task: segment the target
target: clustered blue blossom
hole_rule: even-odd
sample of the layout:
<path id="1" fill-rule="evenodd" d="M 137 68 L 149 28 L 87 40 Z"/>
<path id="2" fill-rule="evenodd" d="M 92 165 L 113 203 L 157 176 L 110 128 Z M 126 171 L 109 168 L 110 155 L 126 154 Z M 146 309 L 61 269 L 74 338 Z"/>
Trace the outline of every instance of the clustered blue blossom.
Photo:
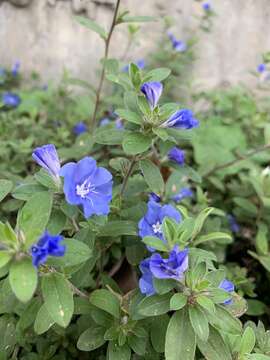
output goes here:
<path id="1" fill-rule="evenodd" d="M 170 32 L 169 31 L 168 36 L 171 41 L 173 49 L 178 52 L 185 52 L 187 49 L 187 44 L 185 42 L 181 40 L 177 40 L 174 35 Z"/>
<path id="2" fill-rule="evenodd" d="M 183 166 L 185 162 L 185 152 L 181 149 L 177 147 L 173 147 L 168 153 L 168 156 L 169 160 L 176 162 L 178 165 Z"/>
<path id="3" fill-rule="evenodd" d="M 230 281 L 226 279 L 225 279 L 220 283 L 219 288 L 224 290 L 225 291 L 229 293 L 233 293 L 235 289 L 235 288 L 234 284 Z M 232 304 L 233 301 L 231 297 L 230 299 L 224 301 L 223 303 L 224 305 L 228 305 Z"/>
<path id="4" fill-rule="evenodd" d="M 61 167 L 58 155 L 55 146 L 52 144 L 48 144 L 40 147 L 37 147 L 32 154 L 33 159 L 52 176 L 57 179 L 59 178 L 60 171 L 60 167 Z"/>
<path id="5" fill-rule="evenodd" d="M 19 73 L 20 68 L 21 64 L 20 61 L 17 60 L 12 67 L 11 72 L 14 77 L 16 77 Z"/>
<path id="6" fill-rule="evenodd" d="M 82 135 L 80 134 L 87 132 L 88 129 L 86 124 L 85 123 L 81 121 L 82 122 L 78 122 L 73 128 L 73 133 L 78 136 L 78 135 Z"/>
<path id="7" fill-rule="evenodd" d="M 2 96 L 2 101 L 4 105 L 11 108 L 15 108 L 19 106 L 21 102 L 21 100 L 20 96 L 14 93 L 10 92 L 5 92 Z"/>
<path id="8" fill-rule="evenodd" d="M 228 214 L 227 218 L 232 232 L 237 233 L 240 231 L 240 226 L 237 222 L 235 217 L 231 214 Z"/>
<path id="9" fill-rule="evenodd" d="M 173 114 L 164 122 L 160 125 L 160 127 L 165 128 L 186 129 L 190 129 L 195 128 L 199 126 L 199 122 L 194 116 L 192 111 L 187 109 L 182 109 L 177 111 Z"/>
<path id="10" fill-rule="evenodd" d="M 204 2 L 202 5 L 203 9 L 206 11 L 210 11 L 211 10 L 211 6 L 209 2 Z"/>
<path id="11" fill-rule="evenodd" d="M 158 102 L 163 90 L 163 86 L 162 83 L 158 82 L 146 82 L 141 86 L 141 90 L 142 92 L 145 96 L 152 110 L 154 110 L 157 105 Z"/>
<path id="12" fill-rule="evenodd" d="M 176 245 L 170 253 L 168 258 L 164 258 L 158 253 L 154 253 L 151 257 L 146 259 L 142 261 L 140 265 L 140 269 L 142 273 L 142 277 L 140 278 L 139 283 L 140 291 L 147 296 L 155 295 L 155 289 L 153 283 L 153 278 L 162 279 L 173 279 L 179 281 L 183 280 L 184 274 L 188 267 L 188 249 L 183 250 L 181 251 L 177 245 Z"/>
<path id="13" fill-rule="evenodd" d="M 67 202 L 72 205 L 82 205 L 84 216 L 88 218 L 93 215 L 107 215 L 110 209 L 109 207 L 112 197 L 112 175 L 109 171 L 102 167 L 97 167 L 96 161 L 91 157 L 85 157 L 76 163 L 70 162 L 61 167 L 60 174 L 64 179 L 64 193 Z"/>
<path id="14" fill-rule="evenodd" d="M 99 124 L 101 127 L 104 126 L 108 125 L 110 123 L 110 119 L 106 117 L 101 119 Z"/>
<path id="15" fill-rule="evenodd" d="M 159 238 L 163 241 L 166 242 L 163 235 L 162 228 L 162 223 L 165 217 L 173 219 L 178 223 L 182 220 L 181 214 L 171 205 L 163 205 L 151 199 L 148 203 L 148 208 L 146 213 L 142 219 L 140 220 L 138 225 L 139 229 L 139 236 L 143 238 L 147 236 L 154 236 Z M 150 251 L 154 251 L 155 249 L 149 248 Z"/>
<path id="16" fill-rule="evenodd" d="M 260 73 L 262 73 L 266 71 L 266 64 L 262 63 L 257 66 L 257 71 Z"/>
<path id="17" fill-rule="evenodd" d="M 186 198 L 193 197 L 194 195 L 193 191 L 189 188 L 182 188 L 179 192 L 179 193 L 173 196 L 172 199 L 173 200 L 177 203 L 181 202 L 182 200 Z"/>
<path id="18" fill-rule="evenodd" d="M 59 235 L 52 235 L 47 231 L 45 231 L 45 232 L 39 239 L 37 243 L 31 247 L 32 262 L 35 267 L 37 268 L 42 264 L 44 264 L 49 256 L 53 256 L 58 257 L 64 256 L 66 249 L 65 245 L 62 244 L 63 238 L 63 236 Z"/>

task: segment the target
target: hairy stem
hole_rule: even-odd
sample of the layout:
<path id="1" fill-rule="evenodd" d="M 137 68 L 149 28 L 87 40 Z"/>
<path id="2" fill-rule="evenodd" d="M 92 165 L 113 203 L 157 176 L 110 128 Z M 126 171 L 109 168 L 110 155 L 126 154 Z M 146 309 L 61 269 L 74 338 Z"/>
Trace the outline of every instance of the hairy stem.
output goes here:
<path id="1" fill-rule="evenodd" d="M 120 197 L 123 197 L 127 184 L 128 180 L 132 173 L 137 160 L 136 161 L 136 157 L 134 157 L 131 162 L 129 168 L 125 177 L 124 178 L 121 189 L 120 193 Z"/>
<path id="2" fill-rule="evenodd" d="M 69 281 L 69 283 L 74 294 L 78 295 L 79 297 L 86 298 L 88 299 L 89 297 L 89 295 L 80 290 L 76 287 Z"/>
<path id="3" fill-rule="evenodd" d="M 91 124 L 91 132 L 93 133 L 96 127 L 97 115 L 98 108 L 100 103 L 100 98 L 104 80 L 105 76 L 105 73 L 106 61 L 108 58 L 110 43 L 112 35 L 112 34 L 117 23 L 117 17 L 120 4 L 121 0 L 117 0 L 112 22 L 108 35 L 105 41 L 105 50 L 101 74 L 99 81 L 98 87 L 96 93 L 96 99 L 93 116 Z"/>
<path id="4" fill-rule="evenodd" d="M 225 163 L 220 165 L 218 165 L 211 170 L 202 176 L 207 177 L 214 174 L 216 172 L 224 169 L 234 165 L 251 157 L 257 154 L 266 150 L 270 149 L 270 144 L 266 144 L 266 145 L 248 152 L 240 157 Z"/>

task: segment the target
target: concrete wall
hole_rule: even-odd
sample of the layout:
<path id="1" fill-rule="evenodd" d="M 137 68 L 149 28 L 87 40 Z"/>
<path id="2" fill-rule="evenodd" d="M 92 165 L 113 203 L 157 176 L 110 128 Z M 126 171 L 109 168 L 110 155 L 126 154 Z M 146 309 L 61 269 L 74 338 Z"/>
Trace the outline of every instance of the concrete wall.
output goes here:
<path id="1" fill-rule="evenodd" d="M 24 72 L 35 70 L 42 74 L 44 81 L 51 78 L 56 79 L 60 77 L 65 66 L 76 77 L 92 81 L 95 79 L 95 70 L 98 64 L 98 59 L 103 55 L 103 43 L 97 35 L 79 25 L 74 21 L 73 16 L 79 13 L 85 13 L 108 28 L 112 17 L 115 0 L 0 0 L 0 54 L 1 64 L 8 66 L 19 58 Z M 270 39 L 268 35 L 268 28 L 270 20 L 270 0 L 212 0 L 212 5 L 218 15 L 214 20 L 213 30 L 210 34 L 199 32 L 200 41 L 197 47 L 197 60 L 194 67 L 193 76 L 197 84 L 211 87 L 221 83 L 227 82 L 235 84 L 240 82 L 252 84 L 253 80 L 249 73 L 261 60 L 260 54 L 270 49 Z M 133 15 L 172 15 L 176 21 L 173 30 L 183 40 L 190 29 L 197 29 L 198 19 L 202 14 L 201 3 L 194 0 L 122 0 L 122 9 L 129 9 Z M 161 23 L 144 24 L 139 43 L 131 50 L 130 59 L 141 58 L 153 49 L 162 29 Z M 120 25 L 119 29 L 115 31 L 111 52 L 112 56 L 118 57 L 122 55 L 127 42 L 126 25 Z"/>

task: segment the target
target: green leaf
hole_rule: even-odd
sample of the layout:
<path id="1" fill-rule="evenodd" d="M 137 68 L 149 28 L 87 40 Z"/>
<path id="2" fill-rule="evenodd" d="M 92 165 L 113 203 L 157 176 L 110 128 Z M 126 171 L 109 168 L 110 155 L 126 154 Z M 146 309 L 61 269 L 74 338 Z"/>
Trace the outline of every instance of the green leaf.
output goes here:
<path id="1" fill-rule="evenodd" d="M 11 259 L 13 255 L 8 251 L 3 250 L 1 251 L 0 252 L 0 268 L 1 268 L 8 264 L 8 263 Z"/>
<path id="2" fill-rule="evenodd" d="M 164 251 L 167 252 L 168 250 L 168 249 L 165 243 L 160 239 L 156 237 L 151 236 L 147 236 L 142 239 L 142 240 L 146 245 L 160 251 Z"/>
<path id="3" fill-rule="evenodd" d="M 73 238 L 74 239 L 66 239 L 63 241 L 63 245 L 65 245 L 66 249 L 65 253 L 63 257 L 52 257 L 48 259 L 47 263 L 50 265 L 68 267 L 77 265 L 83 263 L 89 259 L 92 255 L 92 252 L 88 246 L 84 243 Z"/>
<path id="4" fill-rule="evenodd" d="M 194 241 L 194 245 L 200 245 L 198 244 L 204 243 L 210 241 L 226 240 L 226 244 L 228 244 L 232 242 L 232 236 L 229 234 L 221 232 L 215 232 L 204 235 L 203 235 L 199 237 Z"/>
<path id="5" fill-rule="evenodd" d="M 53 320 L 52 319 L 44 303 L 40 308 L 37 314 L 34 324 L 34 331 L 39 335 L 43 334 L 44 333 L 49 330 L 51 326 L 55 324 L 55 321 Z"/>
<path id="6" fill-rule="evenodd" d="M 128 337 L 128 344 L 131 349 L 137 354 L 142 356 L 145 355 L 147 342 L 147 337 L 140 337 L 133 335 Z"/>
<path id="7" fill-rule="evenodd" d="M 10 193 L 13 187 L 13 183 L 11 181 L 3 179 L 0 179 L 0 202 Z"/>
<path id="8" fill-rule="evenodd" d="M 217 307 L 216 305 L 216 310 L 215 314 L 209 313 L 207 315 L 209 322 L 218 330 L 227 333 L 235 335 L 239 335 L 241 334 L 242 326 L 240 321 L 232 316 L 229 311 L 226 310 L 223 305 L 218 305 Z"/>
<path id="9" fill-rule="evenodd" d="M 42 293 L 47 310 L 49 313 L 51 318 L 58 324 L 63 327 L 67 327 L 70 322 L 74 309 L 73 294 L 68 282 L 62 274 L 57 273 L 53 273 L 43 277 L 41 285 L 42 289 Z"/>
<path id="10" fill-rule="evenodd" d="M 2 243 L 10 247 L 17 249 L 18 245 L 18 241 L 17 236 L 15 232 L 11 227 L 9 223 L 3 224 L 1 221 L 0 224 L 0 243 Z"/>
<path id="11" fill-rule="evenodd" d="M 195 238 L 197 235 L 201 230 L 203 226 L 205 221 L 210 214 L 214 211 L 214 208 L 208 207 L 201 211 L 195 220 L 195 222 L 194 229 L 192 234 L 192 238 Z"/>
<path id="12" fill-rule="evenodd" d="M 96 290 L 91 294 L 90 298 L 90 302 L 97 307 L 107 312 L 112 315 L 116 318 L 119 318 L 120 314 L 120 303 L 118 298 L 113 294 L 109 291 L 105 289 L 98 289 L 100 290 Z"/>
<path id="13" fill-rule="evenodd" d="M 106 342 L 104 338 L 105 331 L 106 329 L 100 326 L 97 326 L 89 328 L 82 333 L 79 338 L 77 344 L 78 349 L 82 351 L 92 351 L 100 347 Z"/>
<path id="14" fill-rule="evenodd" d="M 164 182 L 162 176 L 158 167 L 151 161 L 146 159 L 147 160 L 140 160 L 139 165 L 143 174 L 145 180 L 151 191 L 161 195 L 164 191 Z"/>
<path id="15" fill-rule="evenodd" d="M 113 128 L 106 126 L 102 127 L 100 127 L 95 131 L 94 135 L 94 139 L 96 143 L 106 145 L 120 145 L 122 142 L 125 134 L 124 130 L 119 131 L 119 129 Z"/>
<path id="16" fill-rule="evenodd" d="M 113 342 L 109 342 L 107 353 L 107 359 L 110 360 L 130 360 L 131 356 L 131 352 L 130 348 L 126 345 L 120 346 L 117 344 Z"/>
<path id="17" fill-rule="evenodd" d="M 197 339 L 197 343 L 199 348 L 201 352 L 204 356 L 206 360 L 232 360 L 232 355 L 231 357 L 230 351 L 228 347 L 225 343 L 223 339 L 217 330 L 210 326 L 210 331 L 209 336 L 207 342 L 205 342 L 199 339 Z"/>
<path id="18" fill-rule="evenodd" d="M 16 198 L 15 199 L 27 201 L 28 200 L 36 193 L 47 192 L 47 190 L 45 187 L 35 183 L 27 183 L 25 184 L 21 184 L 15 188 L 15 189 L 12 193 L 12 197 Z"/>
<path id="19" fill-rule="evenodd" d="M 170 310 L 172 310 L 174 311 L 182 309 L 186 304 L 187 302 L 187 298 L 184 294 L 180 293 L 175 293 L 170 300 Z"/>
<path id="20" fill-rule="evenodd" d="M 139 313 L 145 316 L 156 316 L 161 315 L 167 313 L 170 309 L 170 301 L 171 295 L 172 294 L 169 293 L 162 295 L 154 295 L 149 297 L 145 297 L 138 305 L 138 309 Z"/>
<path id="21" fill-rule="evenodd" d="M 211 313 L 215 313 L 215 305 L 212 300 L 208 297 L 204 295 L 199 295 L 196 299 L 197 303 L 206 310 L 210 312 Z"/>
<path id="22" fill-rule="evenodd" d="M 118 109 L 114 111 L 123 119 L 128 121 L 132 123 L 139 124 L 139 125 L 141 124 L 143 120 L 141 116 L 140 116 L 136 113 L 132 111 L 124 109 Z"/>
<path id="23" fill-rule="evenodd" d="M 246 354 L 250 354 L 253 349 L 255 345 L 256 341 L 256 338 L 254 332 L 252 328 L 248 326 L 245 330 L 244 333 L 241 338 L 240 347 L 240 352 L 239 350 L 240 356 L 244 356 Z"/>
<path id="24" fill-rule="evenodd" d="M 88 18 L 81 16 L 75 16 L 75 20 L 82 25 L 87 28 L 90 29 L 100 35 L 100 37 L 104 40 L 106 40 L 107 36 L 107 34 L 105 30 L 98 24 L 92 20 Z"/>
<path id="25" fill-rule="evenodd" d="M 9 280 L 12 290 L 16 296 L 20 301 L 25 302 L 29 301 L 32 297 L 37 287 L 38 277 L 36 269 L 33 266 L 30 258 L 25 258 L 18 261 L 13 262 L 10 268 L 9 275 Z"/>
<path id="26" fill-rule="evenodd" d="M 268 272 L 270 272 L 270 257 L 269 255 L 265 256 L 260 256 L 256 254 L 256 253 L 252 251 L 248 251 L 249 254 L 254 258 L 259 261 Z"/>
<path id="27" fill-rule="evenodd" d="M 111 221 L 104 225 L 103 227 L 99 228 L 99 232 L 98 235 L 101 236 L 117 237 L 123 235 L 137 236 L 138 232 L 138 230 L 137 223 L 130 221 L 119 221 L 115 220 L 117 221 Z"/>
<path id="28" fill-rule="evenodd" d="M 155 351 L 160 353 L 164 353 L 165 349 L 165 341 L 166 333 L 168 325 L 170 319 L 168 315 L 164 313 L 164 315 L 157 317 L 153 318 L 152 323 L 151 321 L 150 334 L 151 342 Z"/>
<path id="29" fill-rule="evenodd" d="M 270 356 L 265 355 L 261 354 L 250 354 L 246 356 L 246 359 L 249 360 L 270 360 Z"/>
<path id="30" fill-rule="evenodd" d="M 157 21 L 158 18 L 157 17 L 147 16 L 130 16 L 126 15 L 121 18 L 121 22 L 127 23 L 131 23 L 136 22 L 134 23 L 141 22 L 150 22 Z"/>
<path id="31" fill-rule="evenodd" d="M 189 317 L 194 331 L 199 338 L 200 339 L 205 342 L 207 341 L 209 334 L 209 327 L 207 318 L 203 311 L 197 306 L 189 306 L 188 311 L 189 309 Z"/>
<path id="32" fill-rule="evenodd" d="M 142 82 L 157 81 L 161 81 L 165 79 L 170 75 L 171 71 L 170 69 L 166 68 L 159 68 L 152 70 L 147 73 L 143 79 Z"/>
<path id="33" fill-rule="evenodd" d="M 252 299 L 248 299 L 247 302 L 248 307 L 247 308 L 246 314 L 250 316 L 258 316 L 263 315 L 266 311 L 267 308 L 265 304 L 262 302 L 258 300 Z"/>
<path id="34" fill-rule="evenodd" d="M 26 203 L 20 211 L 18 215 L 17 222 L 17 227 L 19 231 L 23 232 L 23 236 L 25 237 L 25 248 L 28 250 L 29 247 L 38 240 L 38 239 L 44 232 L 50 217 L 52 207 L 53 199 L 53 194 L 48 192 L 41 192 L 33 195 Z"/>
<path id="35" fill-rule="evenodd" d="M 255 243 L 256 249 L 259 255 L 263 255 L 264 256 L 268 254 L 268 229 L 267 225 L 263 223 L 259 223 L 258 226 L 258 231 L 256 236 Z"/>
<path id="36" fill-rule="evenodd" d="M 190 323 L 187 312 L 183 309 L 176 312 L 171 318 L 167 329 L 165 347 L 165 356 L 166 360 L 194 360 L 195 355 L 196 343 L 196 339 L 194 331 Z"/>
<path id="37" fill-rule="evenodd" d="M 142 153 L 148 150 L 151 145 L 151 141 L 152 143 L 151 137 L 149 137 L 138 132 L 133 132 L 135 133 L 128 133 L 124 138 L 122 144 L 124 152 L 129 155 L 134 155 Z"/>
<path id="38" fill-rule="evenodd" d="M 258 211 L 257 207 L 249 200 L 244 198 L 236 197 L 232 199 L 235 203 L 236 204 L 246 212 L 251 214 L 252 215 L 256 216 Z"/>

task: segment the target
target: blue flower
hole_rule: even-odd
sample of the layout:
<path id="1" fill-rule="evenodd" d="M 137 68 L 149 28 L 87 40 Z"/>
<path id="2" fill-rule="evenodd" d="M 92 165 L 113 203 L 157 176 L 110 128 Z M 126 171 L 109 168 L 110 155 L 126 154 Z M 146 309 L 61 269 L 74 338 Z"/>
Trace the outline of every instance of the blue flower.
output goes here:
<path id="1" fill-rule="evenodd" d="M 121 130 L 125 127 L 124 126 L 122 119 L 118 117 L 115 121 L 115 126 L 117 129 Z"/>
<path id="2" fill-rule="evenodd" d="M 173 34 L 169 32 L 168 35 L 168 36 L 171 41 L 173 49 L 177 51 L 178 52 L 185 52 L 187 50 L 187 46 L 185 42 L 180 40 L 177 40 Z"/>
<path id="3" fill-rule="evenodd" d="M 266 69 L 266 64 L 262 63 L 257 66 L 257 70 L 259 73 L 263 73 Z"/>
<path id="4" fill-rule="evenodd" d="M 170 160 L 175 162 L 181 166 L 184 165 L 185 161 L 185 153 L 184 151 L 177 147 L 174 147 L 169 151 L 168 156 L 168 157 Z"/>
<path id="5" fill-rule="evenodd" d="M 188 268 L 188 249 L 180 251 L 177 244 L 170 253 L 168 259 L 163 259 L 159 253 L 154 253 L 151 257 L 149 263 L 149 267 L 151 272 L 155 278 L 162 279 L 174 279 L 179 281 L 183 279 L 184 273 Z"/>
<path id="6" fill-rule="evenodd" d="M 13 66 L 11 70 L 11 72 L 14 77 L 18 75 L 21 63 L 20 65 L 20 61 L 16 61 Z"/>
<path id="7" fill-rule="evenodd" d="M 87 132 L 88 129 L 86 124 L 83 122 L 78 122 L 73 128 L 73 132 L 75 135 L 79 135 L 85 132 Z"/>
<path id="8" fill-rule="evenodd" d="M 193 113 L 191 110 L 185 109 L 181 109 L 183 110 L 179 110 L 170 116 L 165 122 L 160 125 L 160 127 L 166 128 L 187 129 L 191 129 L 199 126 L 199 122 L 195 117 L 194 119 Z"/>
<path id="9" fill-rule="evenodd" d="M 209 2 L 204 2 L 202 5 L 203 9 L 206 11 L 210 11 L 211 10 L 211 6 Z"/>
<path id="10" fill-rule="evenodd" d="M 145 296 L 150 296 L 155 294 L 156 291 L 155 290 L 153 284 L 153 276 L 150 270 L 150 258 L 149 258 L 147 259 L 146 259 L 141 262 L 139 267 L 142 274 L 142 276 L 139 280 L 139 286 L 141 293 L 147 295 Z"/>
<path id="11" fill-rule="evenodd" d="M 219 288 L 222 289 L 227 292 L 230 293 L 234 292 L 235 288 L 233 283 L 226 279 L 225 279 L 220 283 Z M 224 301 L 223 303 L 224 305 L 228 305 L 232 303 L 233 302 L 232 298 L 229 299 Z"/>
<path id="12" fill-rule="evenodd" d="M 142 261 L 140 265 L 140 269 L 142 276 L 139 281 L 139 286 L 141 293 L 145 294 L 146 296 L 150 296 L 156 293 L 153 283 L 154 278 L 161 279 L 174 279 L 178 281 L 183 280 L 185 271 L 188 269 L 188 249 L 183 250 L 179 250 L 177 244 L 170 253 L 168 258 L 164 258 L 158 253 L 154 253 L 151 257 L 146 259 Z"/>
<path id="13" fill-rule="evenodd" d="M 51 235 L 46 231 L 39 240 L 35 246 L 34 244 L 31 248 L 32 261 L 34 266 L 38 268 L 39 266 L 40 265 L 45 263 L 48 257 L 49 256 L 53 256 L 60 257 L 64 255 L 66 249 L 65 245 L 62 245 L 61 243 L 63 239 L 63 236 L 59 235 Z"/>
<path id="14" fill-rule="evenodd" d="M 101 127 L 109 124 L 110 123 L 110 119 L 108 118 L 104 118 L 100 120 L 100 124 L 99 124 Z"/>
<path id="15" fill-rule="evenodd" d="M 60 175 L 64 177 L 64 193 L 67 202 L 72 205 L 82 205 L 85 218 L 88 218 L 93 215 L 105 215 L 109 213 L 109 204 L 112 198 L 112 176 L 110 172 L 104 168 L 100 167 L 97 167 L 96 162 L 92 157 L 85 157 L 77 163 L 70 162 L 66 164 L 61 168 Z"/>
<path id="16" fill-rule="evenodd" d="M 10 107 L 16 107 L 21 103 L 21 99 L 20 99 L 19 95 L 15 94 L 11 92 L 5 92 L 2 97 L 2 102 L 3 102 L 5 106 Z"/>
<path id="17" fill-rule="evenodd" d="M 177 203 L 181 202 L 184 198 L 193 197 L 194 193 L 193 192 L 190 188 L 182 188 L 179 193 L 173 196 L 172 199 Z"/>
<path id="18" fill-rule="evenodd" d="M 178 224 L 181 220 L 181 216 L 179 212 L 171 205 L 162 205 L 152 200 L 148 201 L 148 209 L 144 217 L 140 220 L 138 225 L 139 229 L 139 236 L 143 238 L 146 236 L 154 236 L 159 238 L 165 242 L 162 231 L 162 223 L 165 217 L 171 218 L 175 220 Z M 154 249 L 150 248 L 149 251 L 154 251 Z"/>
<path id="19" fill-rule="evenodd" d="M 141 90 L 142 92 L 145 96 L 152 110 L 155 108 L 158 102 L 163 90 L 163 86 L 162 83 L 158 82 L 146 82 L 141 86 Z"/>
<path id="20" fill-rule="evenodd" d="M 161 200 L 160 196 L 153 192 L 152 191 L 149 195 L 149 201 L 151 201 L 158 202 L 158 204 Z"/>
<path id="21" fill-rule="evenodd" d="M 237 233 L 240 231 L 240 226 L 237 222 L 235 217 L 233 215 L 229 214 L 227 217 L 229 222 L 230 227 L 232 232 Z"/>
<path id="22" fill-rule="evenodd" d="M 60 168 L 60 163 L 58 155 L 55 146 L 52 144 L 48 144 L 41 147 L 37 147 L 32 154 L 33 159 L 37 162 L 37 164 L 44 168 L 49 174 L 58 179 L 59 178 Z"/>

